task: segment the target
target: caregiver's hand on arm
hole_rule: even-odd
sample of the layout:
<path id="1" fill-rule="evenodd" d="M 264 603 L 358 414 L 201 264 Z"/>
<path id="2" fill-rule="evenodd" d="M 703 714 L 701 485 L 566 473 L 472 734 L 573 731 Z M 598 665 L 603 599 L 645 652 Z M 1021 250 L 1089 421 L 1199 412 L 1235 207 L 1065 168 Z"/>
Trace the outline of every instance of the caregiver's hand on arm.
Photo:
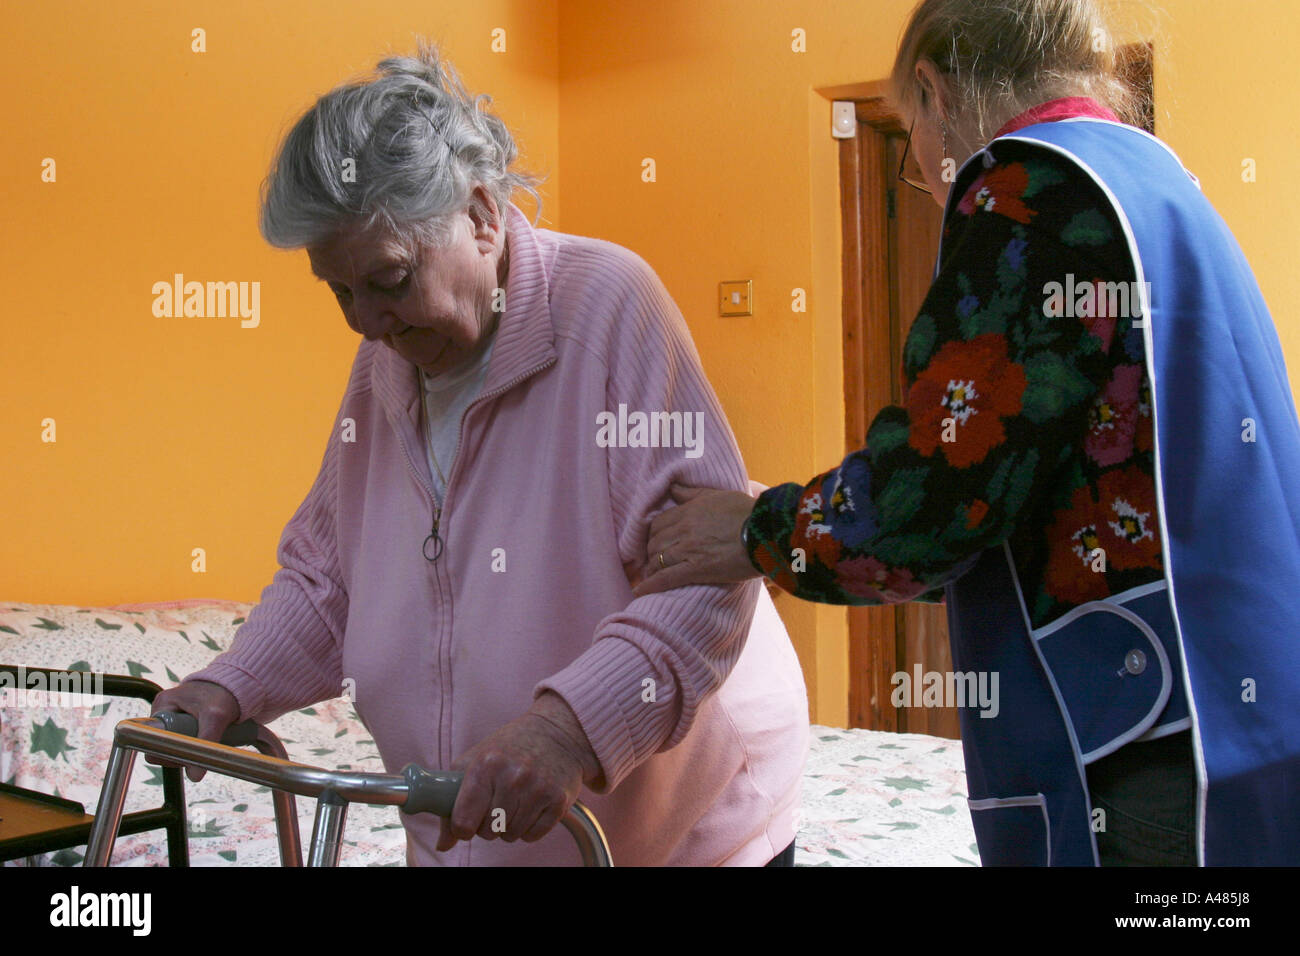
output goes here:
<path id="1" fill-rule="evenodd" d="M 452 768 L 466 772 L 451 817 L 442 819 L 437 851 L 449 850 L 459 841 L 473 838 L 537 841 L 550 831 L 576 800 L 583 783 L 598 786 L 602 770 L 575 716 L 560 696 L 544 691 L 524 716 L 504 726 L 467 752 Z"/>
<path id="2" fill-rule="evenodd" d="M 198 736 L 204 740 L 219 741 L 227 728 L 239 717 L 239 704 L 233 695 L 219 684 L 200 680 L 184 682 L 175 687 L 161 692 L 153 701 L 151 713 L 176 712 L 186 713 L 195 717 L 198 723 Z M 197 782 L 205 776 L 206 770 L 190 766 L 186 771 L 191 782 Z M 175 763 L 148 756 L 146 762 L 167 767 L 181 766 Z"/>
<path id="3" fill-rule="evenodd" d="M 678 506 L 661 512 L 651 522 L 646 561 L 642 569 L 642 579 L 633 591 L 638 597 L 691 584 L 723 584 L 740 582 L 760 576 L 751 563 L 741 541 L 741 530 L 753 507 L 754 499 L 742 492 L 688 487 L 674 484 L 671 492 Z"/>

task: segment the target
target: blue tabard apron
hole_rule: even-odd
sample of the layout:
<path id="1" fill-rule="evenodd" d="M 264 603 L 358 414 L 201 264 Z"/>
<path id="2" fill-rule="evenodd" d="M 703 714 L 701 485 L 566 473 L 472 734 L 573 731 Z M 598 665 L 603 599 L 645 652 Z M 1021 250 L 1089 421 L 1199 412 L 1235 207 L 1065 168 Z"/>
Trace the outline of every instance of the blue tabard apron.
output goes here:
<path id="1" fill-rule="evenodd" d="M 951 189 L 944 217 L 1005 141 L 1034 142 L 1081 167 L 1108 195 L 1123 227 L 1139 284 L 1150 283 L 1142 313 L 1146 368 L 1152 387 L 1158 514 L 1165 579 L 1070 611 L 1036 630 L 1031 625 L 1008 544 L 992 548 L 946 590 L 954 669 L 999 674 L 1000 705 L 993 719 L 967 707 L 960 713 L 972 818 L 984 864 L 1095 865 L 1098 860 L 1084 767 L 1125 744 L 1191 728 L 1197 775 L 1196 847 L 1201 865 L 1300 865 L 1300 427 L 1275 327 L 1245 257 L 1225 224 L 1169 147 L 1141 130 L 1102 120 L 1080 118 L 1029 126 L 997 139 L 966 161 Z"/>

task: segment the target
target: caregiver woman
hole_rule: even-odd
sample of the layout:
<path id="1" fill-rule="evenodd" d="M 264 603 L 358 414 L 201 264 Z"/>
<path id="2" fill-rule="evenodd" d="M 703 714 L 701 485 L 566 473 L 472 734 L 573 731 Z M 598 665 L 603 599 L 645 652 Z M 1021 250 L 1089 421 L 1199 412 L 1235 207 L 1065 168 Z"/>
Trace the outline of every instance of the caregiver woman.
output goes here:
<path id="1" fill-rule="evenodd" d="M 417 58 L 386 58 L 371 81 L 340 87 L 319 100 L 289 132 L 263 191 L 262 232 L 273 245 L 307 249 L 314 272 L 333 292 L 350 327 L 363 336 L 315 484 L 282 534 L 279 570 L 225 655 L 158 698 L 155 707 L 196 713 L 202 736 L 215 739 L 232 720 L 275 716 L 348 691 L 391 773 L 410 763 L 466 771 L 450 822 L 404 815 L 411 864 L 577 864 L 573 839 L 555 824 L 581 792 L 607 833 L 615 864 L 766 865 L 792 861 L 796 807 L 809 730 L 800 665 L 761 583 L 705 585 L 634 599 L 626 569 L 639 563 L 651 517 L 668 505 L 673 480 L 740 489 L 748 486 L 740 455 L 677 308 L 645 261 L 610 243 L 535 229 L 508 198 L 529 180 L 509 170 L 517 152 L 504 124 L 464 91 L 451 68 L 424 46 Z M 621 407 L 690 418 L 690 446 L 610 447 L 598 439 L 601 415 Z"/>
<path id="2" fill-rule="evenodd" d="M 905 341 L 903 405 L 879 412 L 861 449 L 805 485 L 783 483 L 754 499 L 733 491 L 676 491 L 680 505 L 654 521 L 641 594 L 690 583 L 740 581 L 761 572 L 800 598 L 839 604 L 885 604 L 946 596 L 955 670 L 1000 675 L 997 717 L 962 708 L 961 725 L 973 822 L 985 864 L 1298 864 L 1300 850 L 1300 431 L 1276 332 L 1250 269 L 1228 228 L 1166 145 L 1117 119 L 1106 104 L 1125 105 L 1111 73 L 1110 42 L 1091 3 L 1079 0 L 924 0 L 906 27 L 893 72 L 896 97 L 914 124 L 912 147 L 945 217 L 937 274 Z"/>

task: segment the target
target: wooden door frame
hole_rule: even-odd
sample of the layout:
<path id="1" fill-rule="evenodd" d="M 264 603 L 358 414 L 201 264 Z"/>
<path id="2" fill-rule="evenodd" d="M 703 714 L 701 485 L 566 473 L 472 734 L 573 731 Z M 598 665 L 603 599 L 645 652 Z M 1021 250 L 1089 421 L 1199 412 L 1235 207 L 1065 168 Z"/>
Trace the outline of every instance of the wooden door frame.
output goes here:
<path id="1" fill-rule="evenodd" d="M 889 180 L 897 178 L 897 170 L 887 170 L 887 136 L 906 132 L 882 92 L 853 99 L 858 123 L 873 133 L 839 141 L 842 247 L 842 344 L 845 403 L 846 453 L 866 446 L 866 431 L 876 409 L 892 403 L 892 348 L 868 348 L 873 342 L 891 345 L 889 243 L 864 243 L 865 235 L 887 235 Z M 898 731 L 898 713 L 890 702 L 893 675 L 902 656 L 895 607 L 849 607 L 849 727 Z"/>

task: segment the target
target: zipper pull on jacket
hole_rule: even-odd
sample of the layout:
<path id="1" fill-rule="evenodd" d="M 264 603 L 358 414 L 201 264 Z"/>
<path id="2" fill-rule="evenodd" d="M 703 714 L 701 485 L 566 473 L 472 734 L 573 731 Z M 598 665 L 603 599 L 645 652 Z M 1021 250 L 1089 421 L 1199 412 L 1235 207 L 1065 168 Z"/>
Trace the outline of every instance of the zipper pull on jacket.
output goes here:
<path id="1" fill-rule="evenodd" d="M 423 542 L 422 553 L 429 562 L 435 562 L 442 554 L 444 547 L 443 542 L 438 533 L 439 517 L 439 508 L 435 505 L 432 528 L 430 533 Z"/>

